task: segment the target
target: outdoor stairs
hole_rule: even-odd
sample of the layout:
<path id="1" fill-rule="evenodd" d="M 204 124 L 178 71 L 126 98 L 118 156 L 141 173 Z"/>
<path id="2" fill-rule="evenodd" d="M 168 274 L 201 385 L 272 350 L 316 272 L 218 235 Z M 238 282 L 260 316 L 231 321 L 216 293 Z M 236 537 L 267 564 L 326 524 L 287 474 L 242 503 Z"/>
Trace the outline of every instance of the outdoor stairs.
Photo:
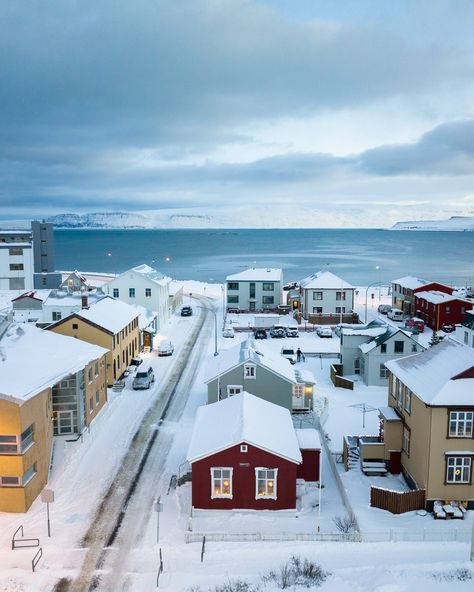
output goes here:
<path id="1" fill-rule="evenodd" d="M 188 482 L 191 482 L 192 480 L 192 472 L 186 472 L 178 477 L 177 480 L 177 486 L 181 486 Z"/>
<path id="2" fill-rule="evenodd" d="M 358 447 L 351 447 L 350 449 L 349 447 L 348 460 L 348 468 L 351 469 L 355 468 L 359 468 L 360 464 L 360 452 Z"/>

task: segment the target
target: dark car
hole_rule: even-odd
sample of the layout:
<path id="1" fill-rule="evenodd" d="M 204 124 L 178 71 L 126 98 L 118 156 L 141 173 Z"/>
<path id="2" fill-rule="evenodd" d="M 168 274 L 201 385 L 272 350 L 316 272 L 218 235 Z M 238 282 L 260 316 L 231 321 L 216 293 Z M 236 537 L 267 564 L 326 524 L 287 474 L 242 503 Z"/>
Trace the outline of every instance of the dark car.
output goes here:
<path id="1" fill-rule="evenodd" d="M 392 308 L 391 305 L 386 304 L 382 304 L 378 306 L 378 312 L 381 314 L 387 315 L 388 313 L 391 309 Z"/>
<path id="2" fill-rule="evenodd" d="M 143 360 L 141 357 L 137 356 L 131 359 L 130 365 L 138 367 L 139 366 L 142 364 Z"/>
<path id="3" fill-rule="evenodd" d="M 193 313 L 192 308 L 191 306 L 186 305 L 181 308 L 181 315 L 182 317 L 187 316 L 192 316 Z"/>
<path id="4" fill-rule="evenodd" d="M 451 324 L 443 324 L 441 328 L 441 330 L 445 333 L 450 333 L 454 332 L 456 328 L 455 325 Z"/>
<path id="5" fill-rule="evenodd" d="M 267 333 L 265 329 L 261 328 L 257 328 L 254 333 L 254 339 L 267 339 Z"/>

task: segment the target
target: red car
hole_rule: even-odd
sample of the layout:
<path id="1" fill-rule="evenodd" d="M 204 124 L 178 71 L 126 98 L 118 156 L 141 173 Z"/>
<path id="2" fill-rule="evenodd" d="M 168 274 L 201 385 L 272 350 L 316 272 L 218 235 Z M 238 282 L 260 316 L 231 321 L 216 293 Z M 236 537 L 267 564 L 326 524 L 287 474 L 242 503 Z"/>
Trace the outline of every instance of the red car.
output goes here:
<path id="1" fill-rule="evenodd" d="M 425 324 L 423 320 L 416 318 L 412 318 L 405 321 L 405 327 L 410 328 L 416 328 L 419 332 L 423 332 L 425 328 Z"/>

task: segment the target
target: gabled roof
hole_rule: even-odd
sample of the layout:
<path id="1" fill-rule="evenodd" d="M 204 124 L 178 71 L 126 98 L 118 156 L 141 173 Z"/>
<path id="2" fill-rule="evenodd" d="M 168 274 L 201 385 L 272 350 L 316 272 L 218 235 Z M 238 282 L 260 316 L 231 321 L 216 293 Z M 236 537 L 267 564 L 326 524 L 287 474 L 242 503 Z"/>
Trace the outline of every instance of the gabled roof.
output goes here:
<path id="1" fill-rule="evenodd" d="M 136 310 L 139 315 L 139 326 L 140 330 L 147 329 L 156 317 L 157 317 L 158 313 L 140 305 L 136 304 L 132 304 L 131 306 Z"/>
<path id="2" fill-rule="evenodd" d="M 399 328 L 387 325 L 384 333 L 378 335 L 369 341 L 358 346 L 360 350 L 364 353 L 368 353 L 369 352 L 378 346 L 388 341 L 394 337 L 399 333 L 403 334 L 405 336 L 410 338 L 414 343 L 418 344 L 417 340 L 413 339 L 412 335 L 409 331 L 405 331 Z"/>
<path id="3" fill-rule="evenodd" d="M 126 273 L 133 272 L 137 273 L 146 278 L 160 285 L 165 285 L 169 283 L 171 279 L 155 269 L 146 264 L 142 264 L 133 268 Z"/>
<path id="4" fill-rule="evenodd" d="M 301 288 L 308 289 L 318 289 L 316 288 L 325 289 L 354 289 L 354 287 L 341 278 L 328 271 L 320 271 L 316 273 L 308 276 L 299 282 Z"/>
<path id="5" fill-rule="evenodd" d="M 346 325 L 342 324 L 342 334 L 346 336 L 360 336 L 375 337 L 382 334 L 386 331 L 387 325 L 383 320 L 375 319 L 368 324 L 350 325 Z"/>
<path id="6" fill-rule="evenodd" d="M 76 339 L 40 329 L 29 324 L 12 324 L 0 340 L 0 398 L 25 401 L 47 388 L 52 386 L 65 377 L 82 369 L 89 363 L 101 357 L 107 353 L 107 349 Z"/>
<path id="7" fill-rule="evenodd" d="M 50 294 L 51 289 L 44 290 L 32 290 L 24 293 L 11 300 L 11 302 L 16 302 L 25 299 L 31 299 L 43 302 L 47 299 Z"/>
<path id="8" fill-rule="evenodd" d="M 424 291 L 416 293 L 416 298 L 421 299 L 434 304 L 439 304 L 445 302 L 454 301 L 458 301 L 465 302 L 473 304 L 466 299 L 439 291 L 432 290 L 434 291 Z"/>
<path id="9" fill-rule="evenodd" d="M 198 409 L 190 444 L 187 455 L 187 460 L 191 463 L 244 442 L 297 464 L 303 462 L 290 413 L 287 409 L 264 400 L 247 392 L 243 392 L 212 404 L 203 406 Z"/>
<path id="10" fill-rule="evenodd" d="M 404 276 L 404 277 L 393 280 L 392 281 L 393 284 L 397 284 L 404 288 L 412 290 L 416 289 L 428 284 L 432 283 L 432 282 L 412 276 Z"/>
<path id="11" fill-rule="evenodd" d="M 87 278 L 82 274 L 76 270 L 72 272 L 63 280 L 61 285 L 65 284 L 70 279 L 68 278 L 74 277 L 80 281 L 80 282 L 87 283 Z"/>
<path id="12" fill-rule="evenodd" d="M 474 378 L 458 378 L 462 374 L 474 366 L 474 349 L 447 337 L 440 343 L 420 353 L 408 356 L 404 358 L 387 362 L 385 366 L 425 403 L 432 405 L 446 406 L 453 405 L 474 405 Z"/>
<path id="13" fill-rule="evenodd" d="M 226 278 L 227 281 L 232 281 L 236 280 L 241 281 L 263 281 L 261 282 L 269 281 L 273 282 L 282 281 L 282 270 L 278 268 L 251 268 L 244 271 L 234 274 L 228 275 Z"/>

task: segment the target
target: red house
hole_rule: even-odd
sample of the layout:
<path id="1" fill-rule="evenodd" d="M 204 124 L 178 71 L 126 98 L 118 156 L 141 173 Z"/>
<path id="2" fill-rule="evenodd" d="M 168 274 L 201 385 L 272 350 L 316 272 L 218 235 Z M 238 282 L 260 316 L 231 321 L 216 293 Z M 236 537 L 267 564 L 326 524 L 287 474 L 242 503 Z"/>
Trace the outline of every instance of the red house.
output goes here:
<path id="1" fill-rule="evenodd" d="M 415 294 L 415 304 L 416 316 L 422 319 L 428 327 L 436 331 L 442 329 L 443 325 L 454 325 L 460 323 L 463 319 L 466 311 L 473 309 L 473 303 L 451 294 L 436 290 L 419 292 Z"/>
<path id="2" fill-rule="evenodd" d="M 289 410 L 245 392 L 235 395 L 198 409 L 196 420 L 187 457 L 192 466 L 192 507 L 198 509 L 229 509 L 280 510 L 296 508 L 296 478 L 319 480 L 319 455 L 317 434 L 303 438 L 303 456 Z M 299 430 L 310 433 L 316 430 Z"/>

